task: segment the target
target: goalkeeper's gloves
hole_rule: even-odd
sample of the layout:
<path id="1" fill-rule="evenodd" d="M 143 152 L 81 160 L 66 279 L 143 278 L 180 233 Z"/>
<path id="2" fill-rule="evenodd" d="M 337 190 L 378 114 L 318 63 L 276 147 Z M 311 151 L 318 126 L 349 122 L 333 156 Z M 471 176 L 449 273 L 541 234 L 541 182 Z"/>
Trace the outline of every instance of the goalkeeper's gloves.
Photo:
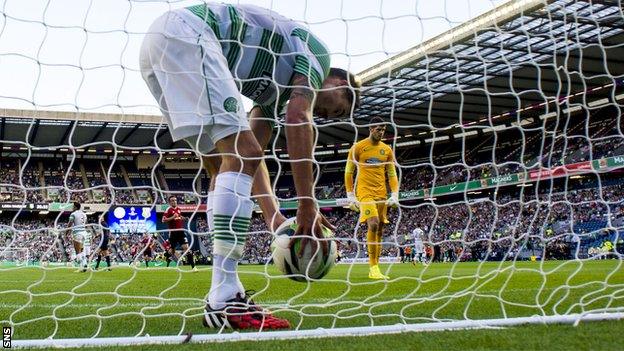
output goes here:
<path id="1" fill-rule="evenodd" d="M 391 195 L 386 201 L 386 206 L 393 207 L 398 207 L 399 205 L 399 197 L 397 192 L 393 192 L 395 193 L 391 193 Z"/>
<path id="2" fill-rule="evenodd" d="M 354 192 L 347 192 L 347 197 L 348 201 L 349 209 L 353 210 L 351 211 L 359 212 L 360 208 L 359 209 L 359 204 L 355 196 Z"/>

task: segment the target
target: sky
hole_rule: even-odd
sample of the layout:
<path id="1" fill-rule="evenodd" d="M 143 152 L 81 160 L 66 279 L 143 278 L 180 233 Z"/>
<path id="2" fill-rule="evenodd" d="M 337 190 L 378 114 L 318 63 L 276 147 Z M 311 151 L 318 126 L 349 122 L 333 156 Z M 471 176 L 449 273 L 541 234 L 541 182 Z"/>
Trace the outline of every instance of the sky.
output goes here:
<path id="1" fill-rule="evenodd" d="M 113 0 L 0 0 L 0 102 L 0 108 L 6 108 L 142 114 L 159 114 L 156 104 L 141 77 L 138 64 L 139 49 L 144 35 L 153 20 L 167 10 L 198 4 L 203 1 Z M 250 3 L 271 9 L 306 25 L 327 44 L 332 54 L 332 66 L 344 68 L 357 73 L 398 53 L 448 30 L 507 1 L 505 0 L 239 0 L 225 3 Z"/>

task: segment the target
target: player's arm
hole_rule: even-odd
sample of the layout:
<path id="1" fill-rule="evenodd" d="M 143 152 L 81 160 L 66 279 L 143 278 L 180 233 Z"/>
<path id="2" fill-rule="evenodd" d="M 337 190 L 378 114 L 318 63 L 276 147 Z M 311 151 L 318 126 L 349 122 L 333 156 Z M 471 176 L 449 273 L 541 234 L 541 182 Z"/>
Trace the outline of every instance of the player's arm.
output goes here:
<path id="1" fill-rule="evenodd" d="M 317 237 L 324 237 L 320 224 L 324 225 L 333 230 L 333 227 L 317 210 L 314 198 L 313 155 L 314 131 L 312 125 L 312 106 L 314 99 L 314 93 L 308 84 L 309 78 L 300 74 L 295 74 L 292 83 L 294 87 L 289 100 L 286 113 L 286 133 L 288 153 L 291 161 L 291 167 L 295 187 L 298 198 L 297 222 L 298 226 L 296 234 L 305 235 L 312 233 Z M 301 246 L 300 255 L 306 246 L 310 239 L 304 238 Z M 327 250 L 327 242 L 323 241 L 324 250 Z"/>
<path id="2" fill-rule="evenodd" d="M 344 179 L 347 197 L 349 202 L 349 208 L 354 211 L 359 212 L 359 205 L 355 196 L 354 189 L 354 174 L 356 169 L 355 146 L 354 144 L 349 151 L 345 167 Z"/>
<path id="3" fill-rule="evenodd" d="M 73 228 L 74 224 L 74 217 L 72 213 L 69 217 L 66 228 L 67 230 L 71 230 Z"/>
<path id="4" fill-rule="evenodd" d="M 260 163 L 253 180 L 252 192 L 258 203 L 263 213 L 267 226 L 273 230 L 283 223 L 286 219 L 279 211 L 279 205 L 271 187 L 269 174 L 264 158 Z M 265 119 L 267 117 L 266 114 L 260 106 L 255 106 L 250 113 L 250 126 L 260 146 L 264 150 L 267 146 L 273 133 L 273 129 L 269 121 Z"/>
<path id="5" fill-rule="evenodd" d="M 390 148 L 390 153 L 388 161 L 385 165 L 386 174 L 391 191 L 391 197 L 387 200 L 386 204 L 389 206 L 395 207 L 399 205 L 399 185 L 398 178 L 394 161 L 394 156 L 392 151 Z"/>
<path id="6" fill-rule="evenodd" d="M 174 219 L 174 216 L 170 215 L 168 210 L 163 214 L 162 218 L 162 222 L 165 223 L 166 223 Z"/>

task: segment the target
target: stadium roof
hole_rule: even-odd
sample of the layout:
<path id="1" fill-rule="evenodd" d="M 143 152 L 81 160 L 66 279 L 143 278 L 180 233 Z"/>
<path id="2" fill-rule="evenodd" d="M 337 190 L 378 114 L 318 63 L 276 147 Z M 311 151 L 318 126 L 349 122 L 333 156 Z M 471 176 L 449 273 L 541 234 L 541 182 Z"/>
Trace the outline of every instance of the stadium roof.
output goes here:
<path id="1" fill-rule="evenodd" d="M 615 0 L 556 0 L 520 0 L 509 2 L 447 32 L 359 73 L 363 81 L 362 106 L 351 121 L 319 121 L 319 144 L 329 149 L 344 148 L 356 139 L 357 125 L 364 125 L 371 116 L 379 116 L 395 124 L 398 146 L 423 142 L 434 128 L 449 134 L 489 127 L 493 124 L 508 124 L 552 112 L 565 113 L 565 109 L 576 104 L 607 98 L 614 101 L 624 88 L 624 18 L 621 1 Z M 3 117 L 0 122 L 0 140 L 11 140 L 44 148 L 67 144 L 83 147 L 111 147 L 112 143 L 129 148 L 150 146 L 163 149 L 186 148 L 184 143 L 173 143 L 159 116 L 122 115 L 122 123 L 116 115 L 0 110 Z M 277 143 L 278 147 L 285 146 L 283 131 Z"/>

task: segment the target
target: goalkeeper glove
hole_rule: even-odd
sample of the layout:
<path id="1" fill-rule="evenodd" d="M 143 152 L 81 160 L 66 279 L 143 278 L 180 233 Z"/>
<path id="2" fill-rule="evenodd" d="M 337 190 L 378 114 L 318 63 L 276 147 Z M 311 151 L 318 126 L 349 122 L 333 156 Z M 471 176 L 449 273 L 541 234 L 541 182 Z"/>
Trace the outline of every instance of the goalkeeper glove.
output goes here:
<path id="1" fill-rule="evenodd" d="M 359 212 L 359 204 L 355 196 L 354 192 L 349 192 L 348 191 L 347 196 L 349 207 L 352 211 Z"/>
<path id="2" fill-rule="evenodd" d="M 396 207 L 399 206 L 399 202 L 398 193 L 394 192 L 396 193 L 391 193 L 390 199 L 389 197 L 386 202 L 386 206 L 392 207 Z"/>

